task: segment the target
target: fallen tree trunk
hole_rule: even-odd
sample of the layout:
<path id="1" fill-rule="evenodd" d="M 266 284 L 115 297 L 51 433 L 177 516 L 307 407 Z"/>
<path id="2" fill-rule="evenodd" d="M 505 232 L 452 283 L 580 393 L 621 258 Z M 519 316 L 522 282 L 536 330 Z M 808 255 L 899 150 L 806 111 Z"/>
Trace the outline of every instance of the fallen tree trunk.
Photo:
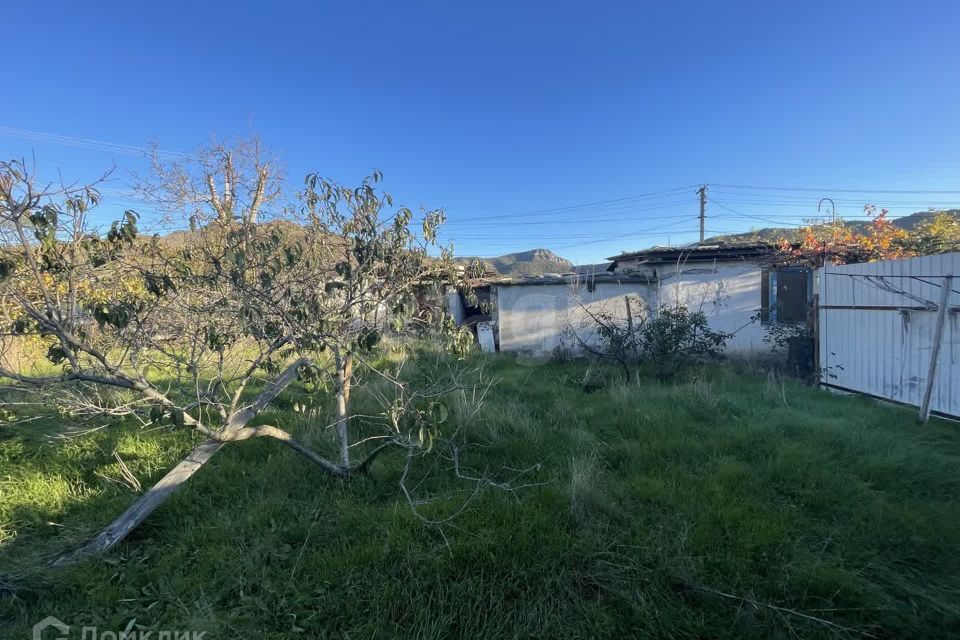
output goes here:
<path id="1" fill-rule="evenodd" d="M 250 404 L 230 417 L 221 432 L 214 432 L 190 416 L 185 416 L 186 425 L 212 437 L 196 448 L 102 531 L 82 546 L 59 556 L 51 562 L 51 566 L 66 566 L 110 550 L 123 540 L 217 453 L 225 444 L 260 437 L 269 437 L 282 443 L 317 465 L 329 475 L 344 480 L 366 473 L 376 458 L 395 444 L 391 439 L 374 448 L 364 460 L 355 465 L 338 464 L 326 459 L 282 429 L 267 425 L 248 427 L 246 426 L 295 379 L 299 368 L 309 361 L 302 359 L 291 365 L 277 378 L 269 383 L 262 393 Z M 154 394 L 155 399 L 169 400 L 159 394 Z"/>
<path id="2" fill-rule="evenodd" d="M 65 566 L 111 549 L 125 538 L 218 452 L 230 439 L 229 434 L 243 428 L 296 378 L 299 368 L 309 360 L 300 359 L 288 367 L 283 373 L 270 383 L 251 405 L 238 412 L 226 423 L 224 440 L 210 439 L 200 445 L 96 536 L 81 547 L 61 555 L 52 561 L 52 566 Z"/>
<path id="3" fill-rule="evenodd" d="M 133 531 L 140 524 L 174 492 L 178 489 L 221 449 L 225 443 L 217 440 L 208 440 L 196 448 L 132 505 L 94 538 L 76 550 L 61 555 L 52 562 L 52 566 L 65 566 L 111 549 Z"/>

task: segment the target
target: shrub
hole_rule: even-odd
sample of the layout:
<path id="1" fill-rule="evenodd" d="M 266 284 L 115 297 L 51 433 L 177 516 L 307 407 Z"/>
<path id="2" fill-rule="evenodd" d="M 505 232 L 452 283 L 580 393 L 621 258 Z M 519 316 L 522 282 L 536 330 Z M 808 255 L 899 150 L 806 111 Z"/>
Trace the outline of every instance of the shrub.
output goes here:
<path id="1" fill-rule="evenodd" d="M 709 325 L 706 315 L 701 311 L 691 312 L 684 304 L 671 307 L 662 306 L 657 314 L 641 322 L 636 332 L 638 334 L 639 352 L 644 360 L 652 365 L 656 376 L 661 379 L 670 379 L 692 362 L 715 358 L 722 354 L 730 334 L 712 330 Z"/>
<path id="2" fill-rule="evenodd" d="M 589 313 L 601 343 L 600 350 L 581 343 L 589 351 L 599 356 L 617 362 L 629 378 L 637 362 L 646 365 L 657 379 L 671 379 L 692 363 L 715 358 L 721 355 L 730 335 L 710 328 L 706 315 L 701 311 L 691 311 L 684 305 L 678 304 L 673 306 L 664 305 L 659 307 L 655 313 L 646 313 L 635 319 L 628 314 L 627 322 L 623 322 L 609 313 Z"/>

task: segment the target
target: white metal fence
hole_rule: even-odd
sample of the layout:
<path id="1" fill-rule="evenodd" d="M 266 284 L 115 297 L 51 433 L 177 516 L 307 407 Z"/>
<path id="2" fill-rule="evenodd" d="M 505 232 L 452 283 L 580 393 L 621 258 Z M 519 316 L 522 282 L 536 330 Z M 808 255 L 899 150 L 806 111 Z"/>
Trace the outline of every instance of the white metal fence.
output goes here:
<path id="1" fill-rule="evenodd" d="M 826 266 L 818 272 L 819 288 L 819 363 L 822 384 L 922 407 L 927 397 L 931 411 L 960 418 L 960 300 L 960 252 L 932 256 L 841 266 Z M 938 351 L 935 367 L 931 367 L 931 355 Z"/>

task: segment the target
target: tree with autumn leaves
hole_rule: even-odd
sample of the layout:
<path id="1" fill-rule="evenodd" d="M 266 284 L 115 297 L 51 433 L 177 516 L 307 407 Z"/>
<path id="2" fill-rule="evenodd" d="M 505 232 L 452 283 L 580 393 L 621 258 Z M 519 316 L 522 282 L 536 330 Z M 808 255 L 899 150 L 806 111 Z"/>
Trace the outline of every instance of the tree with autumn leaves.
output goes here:
<path id="1" fill-rule="evenodd" d="M 960 250 L 960 218 L 949 212 L 937 212 L 912 230 L 901 228 L 890 219 L 888 210 L 868 204 L 863 209 L 871 219 L 866 229 L 860 230 L 840 220 L 831 223 L 803 227 L 791 238 L 781 238 L 778 245 L 781 256 L 788 262 L 816 267 L 822 266 L 828 261 L 838 264 L 843 264 L 895 259 Z"/>

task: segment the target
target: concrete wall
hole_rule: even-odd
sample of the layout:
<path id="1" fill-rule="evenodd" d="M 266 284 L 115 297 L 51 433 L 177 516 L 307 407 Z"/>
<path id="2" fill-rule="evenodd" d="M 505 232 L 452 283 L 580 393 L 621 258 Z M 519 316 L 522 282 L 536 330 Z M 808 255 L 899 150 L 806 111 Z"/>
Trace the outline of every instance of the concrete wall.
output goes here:
<path id="1" fill-rule="evenodd" d="M 699 264 L 682 268 L 679 273 L 675 265 L 650 270 L 658 279 L 652 283 L 598 283 L 592 292 L 584 285 L 545 284 L 499 286 L 496 315 L 502 351 L 547 355 L 558 348 L 578 352 L 582 342 L 593 345 L 598 343 L 595 327 L 584 307 L 592 313 L 607 312 L 622 321 L 626 319 L 625 294 L 636 300 L 631 309 L 635 315 L 661 304 L 673 305 L 679 300 L 690 308 L 704 310 L 713 329 L 735 334 L 728 342 L 728 352 L 768 352 L 771 346 L 763 342 L 765 332 L 759 321 L 751 321 L 761 306 L 761 266 L 752 263 L 734 261 L 725 263 Z"/>
<path id="2" fill-rule="evenodd" d="M 676 265 L 656 269 L 658 280 L 658 299 L 661 304 L 674 305 L 678 300 L 692 310 L 700 309 L 707 315 L 712 329 L 735 334 L 727 343 L 727 352 L 770 351 L 770 345 L 763 342 L 765 331 L 760 321 L 751 321 L 762 305 L 761 294 L 761 267 L 756 264 L 740 261 L 731 261 L 705 264 L 699 263 L 682 267 L 679 272 Z"/>
<path id="3" fill-rule="evenodd" d="M 650 275 L 655 271 L 639 258 L 628 258 L 630 259 L 618 260 L 616 262 L 616 273 L 633 274 L 639 274 Z"/>
<path id="4" fill-rule="evenodd" d="M 446 292 L 445 299 L 447 310 L 453 317 L 458 326 L 464 322 L 466 316 L 464 307 L 459 293 L 456 288 L 451 287 Z"/>
<path id="5" fill-rule="evenodd" d="M 586 285 L 557 284 L 497 286 L 496 318 L 499 331 L 501 351 L 524 353 L 534 355 L 550 355 L 558 349 L 580 352 L 580 340 L 590 344 L 597 344 L 595 330 L 584 307 L 592 313 L 607 312 L 622 320 L 626 318 L 625 295 L 631 295 L 635 314 L 644 303 L 649 304 L 650 287 L 643 283 L 597 283 L 593 291 L 589 291 Z"/>

